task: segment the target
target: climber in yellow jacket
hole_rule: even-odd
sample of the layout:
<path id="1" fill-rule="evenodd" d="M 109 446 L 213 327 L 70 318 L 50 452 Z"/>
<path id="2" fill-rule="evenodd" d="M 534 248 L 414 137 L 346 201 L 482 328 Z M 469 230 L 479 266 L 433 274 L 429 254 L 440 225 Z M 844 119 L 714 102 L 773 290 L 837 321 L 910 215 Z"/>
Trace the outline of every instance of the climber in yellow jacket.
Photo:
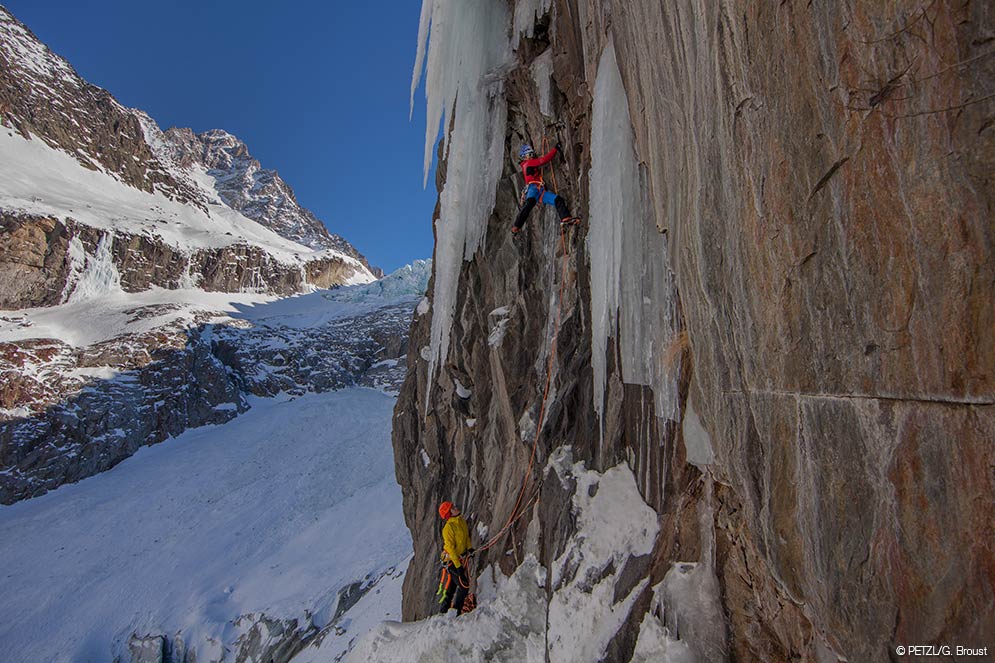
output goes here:
<path id="1" fill-rule="evenodd" d="M 444 613 L 451 607 L 461 614 L 470 584 L 464 557 L 473 553 L 468 528 L 459 508 L 447 501 L 440 504 L 439 515 L 445 522 L 442 533 L 444 551 L 443 560 L 449 572 L 450 577 L 441 604 L 440 612 Z"/>

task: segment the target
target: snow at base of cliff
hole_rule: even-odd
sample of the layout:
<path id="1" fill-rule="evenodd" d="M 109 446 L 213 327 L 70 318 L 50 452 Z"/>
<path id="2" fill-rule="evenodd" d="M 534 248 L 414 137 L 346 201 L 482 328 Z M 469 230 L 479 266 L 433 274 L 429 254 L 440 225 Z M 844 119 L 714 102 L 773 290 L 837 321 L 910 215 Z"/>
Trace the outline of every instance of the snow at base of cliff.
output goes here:
<path id="1" fill-rule="evenodd" d="M 206 661 L 239 635 L 238 617 L 261 614 L 269 618 L 296 620 L 302 628 L 310 615 L 316 629 L 328 625 L 336 614 L 340 590 L 356 582 L 367 593 L 322 639 L 324 646 L 341 653 L 358 633 L 376 621 L 400 615 L 400 579 L 412 546 L 401 511 L 401 493 L 394 477 L 390 430 L 394 399 L 367 389 L 352 389 L 285 400 L 254 399 L 251 411 L 224 425 L 195 429 L 157 446 L 144 448 L 108 472 L 10 506 L 0 507 L 0 556 L 5 598 L 0 607 L 0 637 L 6 661 L 108 661 L 126 651 L 131 633 L 178 635 Z"/>
<path id="2" fill-rule="evenodd" d="M 658 531 L 656 513 L 641 499 L 631 470 L 624 463 L 600 474 L 572 461 L 569 447 L 561 447 L 552 455 L 546 480 L 575 484 L 572 510 L 579 529 L 565 552 L 546 570 L 531 553 L 513 575 L 506 578 L 489 567 L 483 570 L 476 583 L 477 610 L 459 617 L 453 612 L 410 623 L 386 622 L 368 632 L 345 659 L 349 663 L 392 663 L 399 660 L 423 663 L 541 663 L 548 661 L 595 663 L 602 660 L 642 591 L 653 593 L 652 608 L 642 619 L 638 638 L 631 660 L 636 663 L 705 663 L 689 644 L 678 637 L 675 624 L 667 621 L 660 604 L 664 602 L 672 612 L 679 606 L 683 614 L 708 614 L 710 606 L 718 605 L 718 595 L 699 589 L 700 583 L 667 591 L 667 580 L 650 589 L 646 578 L 625 590 L 625 565 L 651 554 Z M 338 659 L 316 647 L 306 663 L 330 663 Z M 682 565 L 699 580 L 712 571 L 707 565 Z M 702 619 L 700 628 L 707 631 L 714 625 Z M 546 599 L 547 575 L 553 594 Z M 533 527 L 529 534 L 533 547 L 537 536 Z"/>

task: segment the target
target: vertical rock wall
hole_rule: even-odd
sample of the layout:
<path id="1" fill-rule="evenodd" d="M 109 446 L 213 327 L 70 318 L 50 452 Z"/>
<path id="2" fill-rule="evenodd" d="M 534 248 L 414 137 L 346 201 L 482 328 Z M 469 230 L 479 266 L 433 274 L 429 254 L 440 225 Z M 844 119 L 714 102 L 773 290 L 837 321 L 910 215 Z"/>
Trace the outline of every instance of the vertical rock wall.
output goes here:
<path id="1" fill-rule="evenodd" d="M 890 643 L 982 640 L 994 633 L 991 518 L 995 489 L 991 441 L 995 438 L 995 347 L 987 339 L 995 328 L 993 178 L 995 172 L 993 10 L 987 3 L 842 2 L 809 4 L 682 3 L 665 13 L 637 7 L 614 14 L 613 28 L 630 97 L 641 156 L 648 166 L 659 227 L 667 228 L 695 362 L 691 400 L 710 433 L 718 456 L 713 470 L 743 508 L 744 526 L 782 593 L 796 603 L 835 650 L 853 660 L 883 660 Z"/>
<path id="2" fill-rule="evenodd" d="M 555 166 L 557 188 L 589 223 L 560 241 L 553 213 L 534 211 L 525 236 L 513 242 L 509 234 L 522 182 L 508 156 L 482 247 L 461 268 L 450 350 L 431 381 L 418 348 L 428 345 L 431 309 L 413 321 L 409 373 L 395 412 L 395 458 L 416 553 L 405 583 L 405 617 L 422 617 L 434 606 L 439 500 L 454 499 L 493 534 L 512 511 L 527 467 L 548 366 L 553 375 L 537 465 L 564 442 L 597 469 L 628 459 L 648 503 L 661 515 L 661 535 L 646 574 L 656 583 L 674 560 L 698 560 L 699 540 L 694 511 L 703 494 L 700 467 L 715 481 L 716 560 L 733 660 L 886 660 L 897 643 L 990 644 L 995 630 L 995 449 L 995 258 L 995 87 L 995 11 L 989 3 L 843 2 L 828 3 L 642 2 L 555 1 L 521 34 L 505 79 L 507 155 L 523 141 L 560 140 L 568 149 Z M 624 285 L 640 280 L 640 299 L 622 297 L 618 317 L 654 331 L 634 343 L 667 369 L 651 376 L 623 350 L 624 328 L 593 338 L 591 238 L 608 220 L 591 216 L 590 192 L 607 183 L 591 180 L 592 120 L 599 61 L 612 43 L 628 106 L 647 218 L 622 220 Z M 536 519 L 546 565 L 574 532 L 562 488 L 543 483 L 537 504 L 483 560 L 509 570 L 520 560 L 526 524 Z M 612 660 L 629 660 L 633 628 L 650 601 L 646 596 L 610 651 Z M 604 348 L 605 398 L 596 408 L 592 348 Z M 669 306 L 672 327 L 662 332 L 651 314 Z M 633 265 L 666 263 L 665 279 Z M 661 231 L 666 255 L 650 251 Z M 439 186 L 446 182 L 445 154 L 440 154 Z M 555 358 L 548 362 L 559 310 Z"/>

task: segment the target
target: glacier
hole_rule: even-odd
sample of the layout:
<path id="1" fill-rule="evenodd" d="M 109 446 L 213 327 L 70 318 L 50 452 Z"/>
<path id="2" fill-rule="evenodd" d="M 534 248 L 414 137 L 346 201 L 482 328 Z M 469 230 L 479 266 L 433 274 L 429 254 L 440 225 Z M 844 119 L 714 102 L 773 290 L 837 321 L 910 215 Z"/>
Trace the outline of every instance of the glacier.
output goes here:
<path id="1" fill-rule="evenodd" d="M 111 470 L 33 499 L 0 508 L 0 567 L 5 568 L 5 599 L 0 607 L 0 642 L 4 642 L 6 660 L 108 660 L 125 651 L 130 633 L 180 635 L 186 646 L 202 653 L 197 661 L 211 661 L 212 641 L 230 646 L 239 631 L 235 622 L 246 614 L 293 620 L 322 630 L 334 618 L 340 591 L 354 582 L 383 580 L 376 619 L 399 614 L 401 572 L 412 545 L 401 514 L 401 493 L 393 474 L 390 425 L 394 399 L 373 390 L 356 388 L 295 398 L 252 399 L 252 409 L 227 424 L 190 430 L 163 444 L 144 448 Z M 345 623 L 347 636 L 325 636 L 326 647 L 341 647 L 357 633 Z"/>

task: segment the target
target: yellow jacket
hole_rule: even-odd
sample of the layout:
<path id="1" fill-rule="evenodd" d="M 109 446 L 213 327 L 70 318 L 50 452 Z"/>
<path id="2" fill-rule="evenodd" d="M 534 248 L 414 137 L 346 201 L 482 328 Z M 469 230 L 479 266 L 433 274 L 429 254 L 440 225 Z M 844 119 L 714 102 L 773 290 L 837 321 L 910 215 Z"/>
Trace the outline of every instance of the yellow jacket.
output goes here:
<path id="1" fill-rule="evenodd" d="M 468 528 L 466 523 L 462 516 L 456 516 L 448 519 L 443 529 L 442 533 L 445 553 L 457 569 L 461 566 L 460 559 L 471 546 Z"/>

